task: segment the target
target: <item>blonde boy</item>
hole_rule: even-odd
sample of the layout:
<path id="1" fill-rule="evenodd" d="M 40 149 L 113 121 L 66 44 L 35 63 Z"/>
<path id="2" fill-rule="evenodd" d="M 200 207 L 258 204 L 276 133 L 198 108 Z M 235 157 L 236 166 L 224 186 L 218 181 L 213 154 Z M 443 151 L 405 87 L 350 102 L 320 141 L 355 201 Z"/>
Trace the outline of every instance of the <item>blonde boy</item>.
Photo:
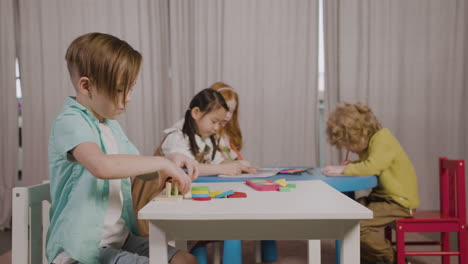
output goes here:
<path id="1" fill-rule="evenodd" d="M 161 172 L 179 182 L 181 191 L 185 193 L 189 190 L 191 179 L 180 167 L 187 167 L 191 176 L 196 177 L 197 172 L 192 161 L 181 154 L 167 157 L 139 156 L 138 151 L 125 135 L 116 119 L 124 112 L 140 68 L 142 56 L 127 43 L 113 36 L 100 33 L 90 33 L 79 37 L 72 42 L 66 53 L 66 60 L 71 79 L 77 96 L 67 98 L 64 107 L 52 126 L 49 142 L 49 156 L 50 182 L 52 203 L 50 213 L 51 224 L 47 236 L 47 256 L 50 263 L 148 263 L 148 240 L 138 236 L 132 204 L 130 177 Z M 195 257 L 168 246 L 170 263 L 196 263 Z"/>
<path id="2" fill-rule="evenodd" d="M 327 175 L 377 175 L 379 179 L 379 184 L 369 195 L 358 200 L 362 204 L 366 206 L 374 212 L 374 219 L 361 221 L 361 260 L 365 263 L 395 263 L 395 253 L 390 242 L 384 238 L 381 232 L 386 225 L 399 218 L 410 217 L 413 209 L 419 206 L 417 179 L 412 163 L 398 141 L 387 128 L 382 128 L 376 117 L 367 106 L 360 104 L 344 104 L 339 106 L 330 116 L 327 122 L 327 133 L 328 141 L 339 148 L 344 148 L 359 155 L 359 160 L 350 163 L 346 162 L 339 166 L 329 166 L 323 169 L 323 173 Z"/>

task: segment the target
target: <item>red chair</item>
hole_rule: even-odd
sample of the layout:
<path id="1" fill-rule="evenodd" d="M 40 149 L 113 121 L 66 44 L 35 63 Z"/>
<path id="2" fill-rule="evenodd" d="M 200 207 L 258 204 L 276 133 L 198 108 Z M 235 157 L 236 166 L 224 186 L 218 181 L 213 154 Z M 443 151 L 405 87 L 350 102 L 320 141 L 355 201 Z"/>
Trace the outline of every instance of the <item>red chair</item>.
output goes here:
<path id="1" fill-rule="evenodd" d="M 417 210 L 412 218 L 398 219 L 395 224 L 396 232 L 396 240 L 397 264 L 405 264 L 405 256 L 442 256 L 442 263 L 446 264 L 450 263 L 450 256 L 458 254 L 459 264 L 467 264 L 467 243 L 466 220 L 465 181 L 465 167 L 464 160 L 450 160 L 442 156 L 439 160 L 440 186 L 440 212 L 434 212 Z M 428 232 L 441 233 L 441 241 L 433 242 L 405 242 L 405 233 L 410 232 Z M 405 245 L 418 245 L 437 244 L 441 246 L 441 251 L 405 251 Z M 457 231 L 459 248 L 458 251 L 450 251 L 450 242 L 449 233 Z M 385 231 L 385 237 L 391 241 L 391 230 L 388 226 Z"/>

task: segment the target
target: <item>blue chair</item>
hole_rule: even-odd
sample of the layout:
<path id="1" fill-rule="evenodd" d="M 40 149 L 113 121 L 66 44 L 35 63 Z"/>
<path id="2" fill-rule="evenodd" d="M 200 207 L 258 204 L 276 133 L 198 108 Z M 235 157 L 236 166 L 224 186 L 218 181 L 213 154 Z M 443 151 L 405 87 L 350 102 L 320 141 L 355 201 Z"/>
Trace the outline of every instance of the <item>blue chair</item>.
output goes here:
<path id="1" fill-rule="evenodd" d="M 225 240 L 223 250 L 223 264 L 242 264 L 242 240 Z M 275 240 L 265 240 L 261 242 L 261 247 L 262 251 L 261 254 L 263 262 L 273 262 L 277 260 L 277 245 Z M 196 257 L 199 264 L 208 264 L 207 257 L 207 253 L 206 246 L 202 246 L 191 249 L 191 253 Z"/>
<path id="2" fill-rule="evenodd" d="M 265 262 L 273 262 L 277 261 L 277 245 L 276 240 L 263 240 L 261 241 L 262 257 L 262 261 Z"/>
<path id="3" fill-rule="evenodd" d="M 206 246 L 201 246 L 199 247 L 195 247 L 191 249 L 190 253 L 196 257 L 198 263 L 201 264 L 208 264 L 207 255 L 207 251 Z"/>
<path id="4" fill-rule="evenodd" d="M 223 264 L 241 264 L 242 262 L 242 241 L 240 240 L 226 240 L 224 241 L 223 254 Z"/>

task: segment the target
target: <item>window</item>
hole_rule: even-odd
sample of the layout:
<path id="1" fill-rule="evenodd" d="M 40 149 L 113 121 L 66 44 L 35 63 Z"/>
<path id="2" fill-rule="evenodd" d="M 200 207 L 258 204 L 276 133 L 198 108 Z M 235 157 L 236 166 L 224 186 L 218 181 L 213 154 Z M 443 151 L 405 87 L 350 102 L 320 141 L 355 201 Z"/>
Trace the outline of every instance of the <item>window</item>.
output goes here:
<path id="1" fill-rule="evenodd" d="M 319 35 L 318 40 L 319 41 L 318 46 L 319 51 L 318 58 L 318 110 L 318 124 L 317 128 L 318 146 L 318 150 L 319 166 L 324 168 L 325 164 L 325 125 L 324 114 L 325 80 L 325 73 L 324 50 L 324 36 L 323 13 L 323 0 L 319 0 L 319 26 L 318 31 Z"/>
<path id="2" fill-rule="evenodd" d="M 16 95 L 19 102 L 20 102 L 22 98 L 21 81 L 20 77 L 19 62 L 17 57 L 16 59 L 16 91 Z"/>
<path id="3" fill-rule="evenodd" d="M 18 116 L 19 138 L 18 163 L 18 180 L 22 180 L 22 132 L 21 134 L 22 128 L 22 100 L 21 79 L 19 61 L 17 57 L 15 65 L 16 63 L 16 95 L 18 102 Z"/>

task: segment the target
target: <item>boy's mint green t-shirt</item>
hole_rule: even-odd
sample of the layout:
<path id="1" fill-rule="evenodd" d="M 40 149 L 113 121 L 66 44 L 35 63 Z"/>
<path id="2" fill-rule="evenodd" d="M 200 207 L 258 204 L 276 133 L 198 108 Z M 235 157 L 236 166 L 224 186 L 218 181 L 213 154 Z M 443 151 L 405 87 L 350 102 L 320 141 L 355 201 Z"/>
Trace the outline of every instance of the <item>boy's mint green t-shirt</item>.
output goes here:
<path id="1" fill-rule="evenodd" d="M 82 263 L 98 263 L 99 247 L 108 203 L 109 181 L 96 178 L 70 155 L 69 151 L 84 142 L 94 142 L 106 153 L 103 141 L 98 126 L 98 121 L 89 110 L 79 103 L 72 97 L 68 97 L 59 115 L 52 125 L 48 149 L 49 161 L 51 202 L 50 217 L 50 226 L 48 230 L 46 248 L 48 261 L 52 262 L 60 252 L 66 251 L 70 257 Z M 122 217 L 131 233 L 137 234 L 136 221 L 133 210 L 130 178 L 120 180 L 123 199 L 123 206 Z M 128 140 L 117 121 L 113 120 L 105 120 L 113 132 L 120 154 L 139 154 L 134 145 Z"/>

